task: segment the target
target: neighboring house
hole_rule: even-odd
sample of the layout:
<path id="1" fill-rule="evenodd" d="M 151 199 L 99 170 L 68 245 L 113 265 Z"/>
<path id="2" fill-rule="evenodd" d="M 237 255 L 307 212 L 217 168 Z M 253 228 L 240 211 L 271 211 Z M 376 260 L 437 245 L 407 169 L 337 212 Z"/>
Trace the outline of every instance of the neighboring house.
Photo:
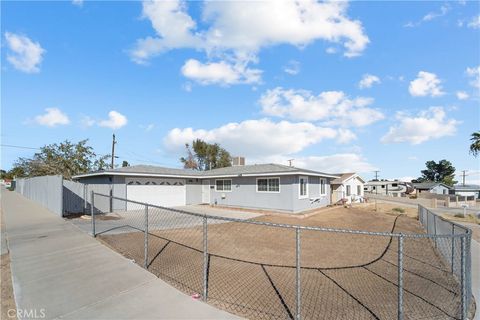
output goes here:
<path id="1" fill-rule="evenodd" d="M 452 193 L 459 196 L 465 196 L 469 197 L 473 196 L 475 200 L 476 199 L 480 198 L 480 185 L 455 185 L 452 189 L 451 193 Z"/>
<path id="2" fill-rule="evenodd" d="M 276 164 L 260 164 L 256 165 L 241 165 L 204 171 L 199 171 L 140 165 L 96 172 L 75 176 L 74 179 L 83 183 L 109 186 L 110 193 L 117 197 L 167 207 L 201 204 L 214 204 L 224 206 L 291 212 L 299 212 L 326 206 L 330 204 L 330 182 L 338 176 L 320 172 Z M 115 199 L 111 203 L 113 210 L 134 210 L 138 205 Z"/>
<path id="3" fill-rule="evenodd" d="M 451 188 L 449 186 L 442 183 L 436 182 L 425 182 L 421 183 L 413 183 L 413 186 L 418 193 L 427 192 L 435 194 L 446 195 L 448 195 Z"/>
<path id="4" fill-rule="evenodd" d="M 346 200 L 346 203 L 356 202 L 360 202 L 363 197 L 364 193 L 364 185 L 365 181 L 356 173 L 343 173 L 339 174 L 335 174 L 341 177 L 335 179 L 331 181 L 331 186 L 332 190 L 331 194 L 332 204 L 334 204 L 342 200 Z"/>
<path id="5" fill-rule="evenodd" d="M 396 197 L 400 197 L 404 194 L 409 194 L 414 190 L 411 183 L 399 181 L 395 180 L 396 181 L 386 181 L 388 180 L 378 181 L 373 180 L 366 183 L 364 187 L 364 191 L 370 193 L 376 194 Z"/>

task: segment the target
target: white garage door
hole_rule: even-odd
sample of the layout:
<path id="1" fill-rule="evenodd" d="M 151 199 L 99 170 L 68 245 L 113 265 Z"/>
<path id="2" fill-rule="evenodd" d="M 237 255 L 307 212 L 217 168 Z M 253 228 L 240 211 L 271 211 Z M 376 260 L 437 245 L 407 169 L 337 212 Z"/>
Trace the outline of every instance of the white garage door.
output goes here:
<path id="1" fill-rule="evenodd" d="M 126 180 L 127 186 L 127 199 L 131 200 L 165 207 L 182 206 L 186 204 L 186 194 L 185 179 L 142 178 L 130 178 Z M 138 210 L 139 208 L 138 204 L 127 202 L 127 210 Z"/>

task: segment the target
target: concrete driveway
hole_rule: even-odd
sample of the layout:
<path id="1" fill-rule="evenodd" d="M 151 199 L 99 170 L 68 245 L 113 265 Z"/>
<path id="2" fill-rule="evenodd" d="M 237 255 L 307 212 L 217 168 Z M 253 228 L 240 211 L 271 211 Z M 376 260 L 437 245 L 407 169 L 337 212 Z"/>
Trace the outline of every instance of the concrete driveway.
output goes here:
<path id="1" fill-rule="evenodd" d="M 227 217 L 245 220 L 261 216 L 263 214 L 246 211 L 244 211 L 237 209 L 233 209 L 214 207 L 207 205 L 188 205 L 186 206 L 174 207 L 177 209 L 200 214 L 205 214 L 210 216 L 221 217 Z"/>
<path id="2" fill-rule="evenodd" d="M 176 211 L 156 208 L 149 208 L 148 215 L 148 227 L 149 231 L 156 230 L 166 230 L 197 227 L 203 224 L 203 218 L 187 214 L 192 213 L 217 217 L 227 217 L 245 220 L 254 218 L 262 215 L 262 214 L 245 211 L 221 208 L 217 208 L 205 205 L 190 205 L 186 206 L 174 207 L 173 209 L 185 211 L 185 214 Z M 96 216 L 95 223 L 96 234 L 107 232 L 110 234 L 116 234 L 132 232 L 136 229 L 141 230 L 145 230 L 145 212 L 143 208 L 139 210 L 117 211 Z M 89 216 L 84 216 L 70 220 L 73 224 L 85 232 L 91 234 L 92 232 L 92 222 Z M 226 221 L 220 220 L 209 219 L 208 224 L 226 223 Z"/>

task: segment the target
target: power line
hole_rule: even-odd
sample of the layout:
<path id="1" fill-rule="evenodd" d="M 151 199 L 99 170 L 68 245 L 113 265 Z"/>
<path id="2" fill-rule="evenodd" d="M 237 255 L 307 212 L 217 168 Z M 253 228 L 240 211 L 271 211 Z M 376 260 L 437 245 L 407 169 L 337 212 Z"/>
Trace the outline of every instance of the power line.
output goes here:
<path id="1" fill-rule="evenodd" d="M 40 149 L 40 148 L 31 147 L 23 146 L 14 145 L 4 144 L 0 144 L 1 147 L 6 147 L 22 149 L 41 150 Z"/>

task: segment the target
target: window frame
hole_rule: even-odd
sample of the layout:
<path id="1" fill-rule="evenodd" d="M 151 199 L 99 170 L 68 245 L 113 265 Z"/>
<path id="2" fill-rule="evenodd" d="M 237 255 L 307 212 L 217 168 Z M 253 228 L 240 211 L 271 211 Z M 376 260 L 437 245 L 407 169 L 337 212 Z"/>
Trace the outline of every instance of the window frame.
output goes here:
<path id="1" fill-rule="evenodd" d="M 299 188 L 298 189 L 298 193 L 299 199 L 308 199 L 309 197 L 309 181 L 308 176 L 299 176 L 298 184 Z M 301 193 L 302 185 L 300 182 L 302 179 L 305 180 L 305 195 L 302 195 Z"/>
<path id="2" fill-rule="evenodd" d="M 320 178 L 319 189 L 320 196 L 325 196 L 327 193 L 326 184 L 327 186 L 327 179 L 323 178 Z M 323 191 L 322 193 L 322 186 L 324 190 Z"/>
<path id="3" fill-rule="evenodd" d="M 218 192 L 232 192 L 232 179 L 215 179 L 215 191 Z M 218 181 L 222 181 L 222 188 L 224 188 L 224 181 L 230 181 L 230 190 L 220 190 L 216 187 L 218 187 L 217 182 Z"/>
<path id="4" fill-rule="evenodd" d="M 361 185 L 357 185 L 357 196 L 361 196 L 362 192 L 361 193 L 362 189 Z"/>
<path id="5" fill-rule="evenodd" d="M 346 185 L 346 188 L 345 193 L 346 197 L 348 197 L 352 195 L 351 191 L 351 187 L 350 185 Z"/>
<path id="6" fill-rule="evenodd" d="M 280 177 L 257 177 L 256 180 L 256 192 L 259 193 L 280 193 L 281 191 L 281 181 Z M 278 180 L 278 191 L 270 191 L 269 188 L 269 180 Z M 259 187 L 258 182 L 260 180 L 267 180 L 267 185 L 266 183 L 267 189 L 266 191 L 260 191 L 258 187 Z"/>

